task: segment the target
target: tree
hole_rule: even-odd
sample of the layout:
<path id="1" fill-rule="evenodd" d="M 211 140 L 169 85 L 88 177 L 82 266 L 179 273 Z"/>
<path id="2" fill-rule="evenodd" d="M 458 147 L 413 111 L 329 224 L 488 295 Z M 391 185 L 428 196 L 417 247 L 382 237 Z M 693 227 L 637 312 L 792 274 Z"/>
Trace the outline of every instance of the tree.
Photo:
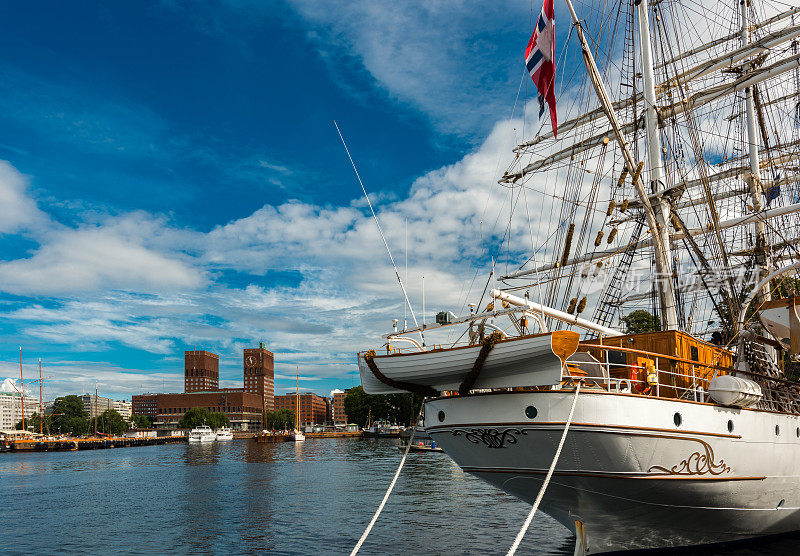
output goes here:
<path id="1" fill-rule="evenodd" d="M 42 429 L 45 433 L 50 430 L 51 424 L 51 417 L 46 415 L 44 417 L 42 422 L 41 416 L 36 412 L 31 415 L 31 417 L 25 419 L 25 427 L 29 430 L 37 433 Z M 22 430 L 22 419 L 16 423 L 15 428 L 17 430 Z"/>
<path id="2" fill-rule="evenodd" d="M 626 334 L 635 334 L 658 331 L 661 329 L 660 320 L 658 317 L 645 310 L 635 310 L 620 319 L 626 326 Z"/>
<path id="3" fill-rule="evenodd" d="M 179 421 L 178 426 L 180 428 L 192 429 L 202 425 L 206 425 L 215 429 L 225 426 L 229 426 L 230 422 L 227 416 L 222 413 L 210 413 L 206 408 L 195 407 L 188 410 Z"/>
<path id="4" fill-rule="evenodd" d="M 59 434 L 66 434 L 76 436 L 84 435 L 89 431 L 89 424 L 88 415 L 84 410 L 83 401 L 78 395 L 69 395 L 56 399 L 52 408 L 50 423 L 50 431 Z"/>
<path id="5" fill-rule="evenodd" d="M 344 403 L 348 420 L 362 427 L 366 426 L 369 420 L 384 419 L 397 424 L 413 424 L 422 403 L 422 397 L 416 394 L 402 393 L 383 395 L 370 395 L 365 393 L 362 386 L 358 386 L 348 390 Z"/>
<path id="6" fill-rule="evenodd" d="M 105 434 L 120 434 L 128 428 L 128 425 L 120 413 L 112 409 L 105 411 L 96 418 L 89 419 L 89 430 L 92 431 L 96 430 Z M 96 429 L 95 428 L 95 419 L 97 420 Z"/>
<path id="7" fill-rule="evenodd" d="M 134 414 L 131 418 L 131 423 L 137 428 L 142 429 L 153 428 L 153 420 L 150 416 Z"/>
<path id="8" fill-rule="evenodd" d="M 266 429 L 271 430 L 290 430 L 295 428 L 296 422 L 296 417 L 294 412 L 289 409 L 285 408 L 275 411 L 267 412 L 266 419 Z"/>

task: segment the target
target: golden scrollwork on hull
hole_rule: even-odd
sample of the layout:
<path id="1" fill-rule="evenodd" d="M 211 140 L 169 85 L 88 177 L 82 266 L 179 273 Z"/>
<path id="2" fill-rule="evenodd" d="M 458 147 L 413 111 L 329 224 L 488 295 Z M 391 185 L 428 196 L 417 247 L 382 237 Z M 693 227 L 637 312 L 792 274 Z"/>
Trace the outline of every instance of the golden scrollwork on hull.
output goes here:
<path id="1" fill-rule="evenodd" d="M 711 474 L 712 475 L 719 475 L 731 472 L 731 467 L 725 464 L 725 461 L 721 459 L 716 461 L 713 449 L 707 442 L 694 438 L 689 439 L 702 445 L 702 450 L 695 451 L 679 463 L 669 468 L 656 465 L 652 466 L 648 469 L 648 473 L 664 473 L 670 475 L 687 475 L 691 476 Z"/>

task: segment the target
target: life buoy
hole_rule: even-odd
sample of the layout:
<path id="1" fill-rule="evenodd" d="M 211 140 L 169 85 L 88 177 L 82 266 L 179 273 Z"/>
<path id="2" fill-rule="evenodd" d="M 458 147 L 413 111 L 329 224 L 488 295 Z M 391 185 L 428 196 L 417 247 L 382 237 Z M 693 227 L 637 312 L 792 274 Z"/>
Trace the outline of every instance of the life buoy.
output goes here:
<path id="1" fill-rule="evenodd" d="M 640 393 L 646 393 L 645 383 L 640 379 L 640 374 L 639 369 L 631 366 L 629 373 L 629 378 L 631 386 L 631 391 L 636 391 Z"/>

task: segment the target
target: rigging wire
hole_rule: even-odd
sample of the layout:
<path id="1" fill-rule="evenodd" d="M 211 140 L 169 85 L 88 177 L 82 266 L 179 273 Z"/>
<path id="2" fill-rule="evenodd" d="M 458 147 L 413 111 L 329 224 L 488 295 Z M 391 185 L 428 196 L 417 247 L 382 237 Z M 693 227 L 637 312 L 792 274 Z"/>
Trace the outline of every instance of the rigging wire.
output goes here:
<path id="1" fill-rule="evenodd" d="M 410 313 L 416 328 L 418 325 L 417 320 L 409 299 L 402 279 L 400 275 L 381 227 L 356 166 L 343 136 L 339 128 L 338 123 L 334 120 L 335 127 L 347 154 L 363 192 L 378 230 L 387 252 Z M 421 329 L 419 334 L 424 346 L 424 335 Z"/>

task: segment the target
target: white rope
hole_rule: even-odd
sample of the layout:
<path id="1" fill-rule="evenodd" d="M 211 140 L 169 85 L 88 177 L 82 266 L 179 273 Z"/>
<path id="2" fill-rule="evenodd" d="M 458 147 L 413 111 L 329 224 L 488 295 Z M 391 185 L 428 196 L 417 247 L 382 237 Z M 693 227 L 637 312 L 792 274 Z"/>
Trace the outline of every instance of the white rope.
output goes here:
<path id="1" fill-rule="evenodd" d="M 355 556 L 358 552 L 371 531 L 379 516 L 393 489 L 403 467 L 413 442 L 417 427 L 417 424 L 420 418 L 424 404 L 422 405 L 407 445 L 403 456 L 394 476 L 379 506 L 361 537 L 349 556 Z"/>
<path id="2" fill-rule="evenodd" d="M 575 393 L 570 411 L 558 447 L 543 484 L 539 492 L 531 510 L 526 519 L 513 544 L 507 553 L 507 556 L 512 556 L 516 552 L 530 525 L 547 488 L 562 450 L 574 412 L 580 388 L 580 381 L 576 386 Z"/>

